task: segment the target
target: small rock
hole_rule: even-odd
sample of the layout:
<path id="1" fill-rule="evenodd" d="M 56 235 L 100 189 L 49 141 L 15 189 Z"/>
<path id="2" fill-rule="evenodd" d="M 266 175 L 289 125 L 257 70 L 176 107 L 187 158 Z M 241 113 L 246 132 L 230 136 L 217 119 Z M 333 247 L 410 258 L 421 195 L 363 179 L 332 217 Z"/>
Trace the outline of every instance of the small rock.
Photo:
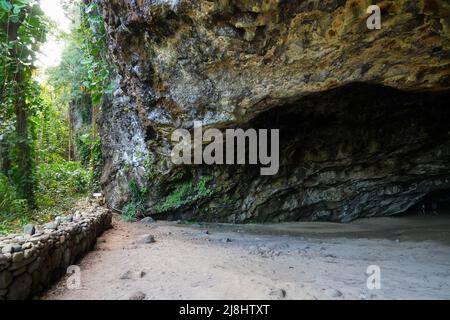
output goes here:
<path id="1" fill-rule="evenodd" d="M 139 221 L 139 223 L 144 224 L 151 224 L 155 223 L 155 220 L 151 217 L 146 217 Z"/>
<path id="2" fill-rule="evenodd" d="M 45 229 L 50 230 L 56 230 L 58 227 L 56 223 L 55 222 L 51 222 L 44 225 L 44 227 Z"/>
<path id="3" fill-rule="evenodd" d="M 65 217 L 64 216 L 63 221 L 67 222 L 71 223 L 69 222 L 73 222 L 73 217 L 74 216 L 70 215 Z"/>
<path id="4" fill-rule="evenodd" d="M 21 252 L 22 250 L 22 245 L 18 244 L 13 244 L 12 247 L 13 252 Z"/>
<path id="5" fill-rule="evenodd" d="M 4 254 L 0 254 L 0 265 L 8 263 L 8 259 Z"/>
<path id="6" fill-rule="evenodd" d="M 228 238 L 226 238 L 222 239 L 222 242 L 225 243 L 231 243 L 232 241 L 232 240 Z"/>
<path id="7" fill-rule="evenodd" d="M 12 253 L 4 253 L 3 256 L 7 259 L 5 260 L 10 261 L 12 258 Z M 0 256 L 1 258 L 1 254 Z"/>
<path id="8" fill-rule="evenodd" d="M 39 268 L 41 264 L 41 259 L 39 258 L 37 259 L 28 266 L 28 272 L 31 274 Z"/>
<path id="9" fill-rule="evenodd" d="M 29 224 L 27 225 L 23 228 L 23 231 L 26 236 L 27 235 L 32 236 L 36 233 L 36 229 L 35 225 Z"/>
<path id="10" fill-rule="evenodd" d="M 31 249 L 28 249 L 24 251 L 24 258 L 27 259 L 31 258 L 35 253 L 35 250 Z"/>
<path id="11" fill-rule="evenodd" d="M 14 253 L 12 257 L 12 261 L 13 263 L 17 263 L 21 262 L 24 258 L 24 252 L 17 252 L 15 253 Z"/>
<path id="12" fill-rule="evenodd" d="M 138 291 L 138 292 L 133 293 L 129 298 L 128 300 L 132 300 L 141 301 L 146 299 L 146 294 L 142 292 Z"/>
<path id="13" fill-rule="evenodd" d="M 282 299 L 286 298 L 287 294 L 286 290 L 282 289 L 278 289 L 280 290 L 275 290 L 271 291 L 269 295 L 272 296 L 274 296 L 280 299 Z"/>
<path id="14" fill-rule="evenodd" d="M 146 272 L 142 271 L 141 270 L 140 277 L 140 278 L 144 278 L 146 276 Z"/>
<path id="15" fill-rule="evenodd" d="M 23 274 L 27 271 L 27 268 L 24 266 L 20 268 L 13 271 L 13 276 L 14 278 Z"/>
<path id="16" fill-rule="evenodd" d="M 24 251 L 30 249 L 31 249 L 33 245 L 32 244 L 31 242 L 26 242 L 28 243 L 23 244 L 21 247 L 22 250 L 20 251 Z"/>
<path id="17" fill-rule="evenodd" d="M 11 253 L 13 252 L 13 246 L 9 244 L 5 245 L 2 249 L 2 253 L 4 254 Z"/>
<path id="18" fill-rule="evenodd" d="M 330 297 L 335 298 L 337 298 L 343 296 L 342 292 L 338 291 L 340 290 L 332 289 L 327 289 L 329 290 L 325 290 L 325 294 Z"/>
<path id="19" fill-rule="evenodd" d="M 8 286 L 12 283 L 13 279 L 12 273 L 8 271 L 3 271 L 5 272 L 0 272 L 0 289 L 4 289 L 8 288 Z"/>
<path id="20" fill-rule="evenodd" d="M 130 271 L 128 271 L 126 272 L 120 276 L 120 279 L 123 280 L 128 280 L 132 279 L 132 272 Z"/>
<path id="21" fill-rule="evenodd" d="M 155 243 L 156 241 L 154 237 L 155 236 L 149 235 L 145 235 L 141 237 L 139 242 L 143 244 L 148 244 Z"/>

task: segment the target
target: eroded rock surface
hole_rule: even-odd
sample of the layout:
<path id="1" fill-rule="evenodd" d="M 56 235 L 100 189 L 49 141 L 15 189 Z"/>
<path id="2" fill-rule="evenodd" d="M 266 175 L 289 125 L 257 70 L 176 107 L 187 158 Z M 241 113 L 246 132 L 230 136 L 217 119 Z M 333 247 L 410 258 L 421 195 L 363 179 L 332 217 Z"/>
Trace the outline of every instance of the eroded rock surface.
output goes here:
<path id="1" fill-rule="evenodd" d="M 373 1 L 317 0 L 304 1 L 260 0 L 191 1 L 103 0 L 102 4 L 108 32 L 110 54 L 122 79 L 113 99 L 103 105 L 102 131 L 105 160 L 103 182 L 109 205 L 120 209 L 131 200 L 130 182 L 136 182 L 146 195 L 148 212 L 157 216 L 235 222 L 311 219 L 346 221 L 363 216 L 388 215 L 403 212 L 432 192 L 450 188 L 449 151 L 450 130 L 448 104 L 450 84 L 450 4 L 443 0 L 427 0 L 379 1 L 383 25 L 381 30 L 368 30 L 366 10 Z M 211 127 L 278 128 L 282 130 L 281 168 L 278 176 L 261 177 L 256 167 L 179 167 L 172 165 L 169 155 L 171 150 L 170 135 L 177 128 L 191 129 L 196 119 Z"/>

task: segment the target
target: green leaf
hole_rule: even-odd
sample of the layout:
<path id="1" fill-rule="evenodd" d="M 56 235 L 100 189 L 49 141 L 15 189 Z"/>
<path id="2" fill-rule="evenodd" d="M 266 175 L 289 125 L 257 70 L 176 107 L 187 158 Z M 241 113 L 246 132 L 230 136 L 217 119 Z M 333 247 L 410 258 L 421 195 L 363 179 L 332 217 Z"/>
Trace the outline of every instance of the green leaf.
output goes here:
<path id="1" fill-rule="evenodd" d="M 0 12 L 9 12 L 12 8 L 12 6 L 10 2 L 5 0 L 0 0 Z"/>

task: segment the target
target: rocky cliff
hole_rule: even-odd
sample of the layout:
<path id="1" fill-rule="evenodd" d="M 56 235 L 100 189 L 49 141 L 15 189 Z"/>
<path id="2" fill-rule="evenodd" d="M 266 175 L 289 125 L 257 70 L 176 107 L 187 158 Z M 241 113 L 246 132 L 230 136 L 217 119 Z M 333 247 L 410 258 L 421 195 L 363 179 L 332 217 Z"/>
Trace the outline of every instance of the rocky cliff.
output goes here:
<path id="1" fill-rule="evenodd" d="M 397 214 L 403 212 L 429 195 L 450 189 L 450 112 L 448 105 L 450 94 L 450 4 L 444 0 L 400 0 L 396 1 L 334 0 L 101 0 L 108 33 L 110 55 L 121 78 L 120 88 L 103 105 L 101 124 L 105 162 L 102 181 L 108 202 L 115 209 L 131 203 L 145 205 L 146 214 L 175 219 L 190 218 L 208 221 L 259 222 L 308 219 L 315 220 L 349 221 L 359 217 Z M 276 128 L 281 130 L 281 168 L 276 176 L 260 176 L 258 166 L 177 166 L 171 163 L 170 154 L 173 146 L 169 138 L 175 128 L 192 129 L 194 121 L 201 121 L 208 128 Z M 381 8 L 382 26 L 381 30 L 368 30 L 366 23 L 369 15 L 366 8 L 375 3 Z"/>

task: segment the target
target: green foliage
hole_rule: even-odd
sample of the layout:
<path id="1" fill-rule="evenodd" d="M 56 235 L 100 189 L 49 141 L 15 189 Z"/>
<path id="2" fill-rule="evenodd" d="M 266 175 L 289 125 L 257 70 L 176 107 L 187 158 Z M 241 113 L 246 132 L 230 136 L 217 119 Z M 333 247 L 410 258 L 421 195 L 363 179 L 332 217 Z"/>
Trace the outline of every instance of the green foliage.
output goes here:
<path id="1" fill-rule="evenodd" d="M 48 22 L 45 18 L 37 2 L 33 0 L 0 0 L 0 96 L 0 129 L 14 129 L 10 121 L 14 114 L 15 103 L 24 96 L 30 109 L 36 109 L 37 105 L 33 101 L 37 96 L 35 90 L 36 83 L 32 78 L 34 70 L 33 64 L 35 60 L 36 53 L 39 49 L 41 44 L 45 41 L 48 26 Z M 19 91 L 22 95 L 16 95 Z"/>
<path id="2" fill-rule="evenodd" d="M 71 147 L 72 143 L 69 116 L 69 104 L 85 97 L 97 105 L 102 95 L 112 91 L 110 67 L 104 54 L 106 46 L 106 39 L 103 21 L 97 3 L 85 4 L 84 0 L 67 1 L 67 7 L 75 21 L 73 31 L 69 34 L 61 34 L 68 42 L 61 66 L 49 70 L 45 84 L 38 84 L 34 79 L 37 70 L 33 65 L 36 52 L 45 40 L 49 24 L 40 8 L 38 0 L 0 0 L 0 233 L 10 232 L 30 221 L 43 221 L 47 218 L 66 211 L 80 197 L 90 192 L 99 190 L 100 170 L 102 166 L 101 143 L 95 128 L 88 123 L 86 131 L 77 137 L 76 142 L 81 154 L 82 163 L 71 162 Z M 40 211 L 33 211 L 25 205 L 24 195 L 20 191 L 31 184 Z M 23 105 L 28 131 L 20 133 L 16 127 L 17 122 L 16 111 L 18 105 Z M 82 111 L 84 122 L 91 122 L 94 106 L 90 105 Z M 27 159 L 23 159 L 19 145 L 27 144 L 30 150 Z M 30 162 L 32 175 L 23 175 L 23 162 Z M 14 35 L 13 27 L 17 27 L 17 40 L 11 41 Z M 136 204 L 136 211 L 140 208 Z"/>
<path id="3" fill-rule="evenodd" d="M 51 88 L 45 85 L 41 85 L 37 93 L 40 93 L 41 99 L 41 108 L 29 119 L 34 125 L 34 133 L 36 160 L 39 163 L 61 162 L 69 158 L 69 117 L 67 108 L 61 107 L 53 98 L 54 96 Z"/>
<path id="4" fill-rule="evenodd" d="M 21 214 L 26 212 L 26 205 L 24 200 L 17 199 L 16 190 L 12 186 L 12 185 L 6 176 L 0 173 L 0 214 L 12 213 L 17 214 Z"/>
<path id="5" fill-rule="evenodd" d="M 101 14 L 101 11 L 96 2 L 93 2 L 80 8 L 85 11 L 81 16 L 80 26 L 77 30 L 76 34 L 81 45 L 80 48 L 83 53 L 83 57 L 81 63 L 85 68 L 87 77 L 82 85 L 91 93 L 94 105 L 99 103 L 105 92 L 111 93 L 113 86 L 111 83 L 111 67 L 105 55 L 106 43 L 106 33 L 104 20 Z"/>
<path id="6" fill-rule="evenodd" d="M 38 2 L 34 0 L 0 0 L 0 32 L 0 39 L 2 39 L 0 48 L 2 67 L 0 74 L 0 83 L 5 84 L 3 94 L 10 94 L 14 92 L 14 88 L 8 87 L 18 81 L 16 76 L 19 72 L 23 73 L 24 79 L 30 79 L 32 75 L 35 56 L 41 45 L 45 40 L 48 26 L 48 22 L 39 6 Z M 11 41 L 12 30 L 17 29 L 17 41 Z M 15 98 L 11 96 L 8 98 Z"/>
<path id="7" fill-rule="evenodd" d="M 103 158 L 101 147 L 101 140 L 98 136 L 93 142 L 91 146 L 92 150 L 91 155 L 91 189 L 98 192 L 101 191 L 100 181 L 101 179 L 102 171 L 104 163 Z"/>
<path id="8" fill-rule="evenodd" d="M 122 215 L 122 219 L 127 222 L 133 222 L 137 221 L 138 217 L 143 215 L 145 212 L 145 202 L 146 198 L 147 190 L 141 189 L 136 181 L 134 180 L 129 182 L 129 188 L 131 195 L 131 200 L 123 209 Z"/>
<path id="9" fill-rule="evenodd" d="M 84 133 L 78 133 L 75 142 L 77 147 L 78 153 L 78 155 L 82 164 L 87 167 L 91 165 L 92 154 L 93 138 L 91 133 L 82 134 Z"/>
<path id="10" fill-rule="evenodd" d="M 6 159 L 2 161 L 2 173 L 8 176 L 20 196 L 27 199 L 29 207 L 34 207 L 34 178 L 32 174 L 33 166 L 33 136 L 34 124 L 30 119 L 42 106 L 37 83 L 33 78 L 35 56 L 41 45 L 45 40 L 48 24 L 36 0 L 0 0 L 0 140 L 2 156 Z"/>
<path id="11" fill-rule="evenodd" d="M 87 5 L 80 1 L 73 1 L 72 6 L 73 10 L 78 13 L 73 16 L 77 17 L 73 31 L 68 35 L 64 36 L 68 44 L 67 48 L 64 53 L 61 65 L 49 71 L 49 81 L 59 93 L 66 103 L 77 100 L 86 93 L 90 95 L 94 105 L 98 104 L 105 93 L 107 94 L 112 92 L 114 85 L 111 81 L 112 75 L 112 68 L 105 55 L 106 49 L 106 32 L 103 18 L 97 3 L 93 2 Z"/>
<path id="12" fill-rule="evenodd" d="M 197 183 L 190 181 L 179 184 L 171 194 L 166 198 L 165 202 L 155 207 L 155 210 L 157 213 L 170 211 L 178 209 L 184 206 L 190 205 L 194 204 L 200 200 L 212 196 L 214 193 L 214 191 L 208 187 L 208 183 L 214 179 L 209 176 L 205 176 L 200 179 Z"/>
<path id="13" fill-rule="evenodd" d="M 91 179 L 91 175 L 90 171 L 85 169 L 80 163 L 63 161 L 49 164 L 40 164 L 37 166 L 36 175 L 38 183 L 36 196 L 39 208 L 44 209 L 56 206 L 61 203 L 64 203 L 66 198 L 72 198 L 86 194 L 89 189 Z"/>
<path id="14" fill-rule="evenodd" d="M 28 213 L 27 209 L 26 200 L 20 199 L 17 198 L 16 190 L 13 188 L 11 183 L 8 178 L 4 175 L 0 173 L 0 234 L 4 234 L 9 232 L 14 229 L 13 225 L 21 225 L 28 221 Z"/>
<path id="15" fill-rule="evenodd" d="M 99 136 L 94 136 L 92 132 L 84 134 L 78 134 L 75 142 L 77 147 L 78 155 L 83 166 L 91 171 L 91 181 L 90 183 L 92 191 L 100 191 L 100 186 L 99 182 L 101 177 L 101 172 L 103 165 L 103 160 L 101 150 L 101 140 Z"/>
<path id="16" fill-rule="evenodd" d="M 48 82 L 52 87 L 60 104 L 65 105 L 73 104 L 81 114 L 83 122 L 83 128 L 77 132 L 74 138 L 80 160 L 85 167 L 92 171 L 91 187 L 96 191 L 100 190 L 99 183 L 103 164 L 101 150 L 101 141 L 92 122 L 96 107 L 100 102 L 102 97 L 106 94 L 110 94 L 114 85 L 111 81 L 111 67 L 105 54 L 106 50 L 106 32 L 101 11 L 96 2 L 87 4 L 83 1 L 74 1 L 67 5 L 67 10 L 73 12 L 74 24 L 71 34 L 61 35 L 66 39 L 67 46 L 64 52 L 60 66 L 48 70 Z"/>
<path id="17" fill-rule="evenodd" d="M 54 216 L 65 213 L 77 200 L 86 195 L 91 187 L 92 176 L 90 171 L 84 168 L 80 163 L 74 162 L 61 161 L 48 164 L 42 163 L 37 166 L 35 175 L 37 183 L 36 192 L 36 200 L 40 211 L 31 211 L 27 208 L 26 201 L 17 197 L 17 194 L 8 178 L 0 173 L 0 235 L 14 231 L 28 223 L 35 222 L 45 222 Z"/>

